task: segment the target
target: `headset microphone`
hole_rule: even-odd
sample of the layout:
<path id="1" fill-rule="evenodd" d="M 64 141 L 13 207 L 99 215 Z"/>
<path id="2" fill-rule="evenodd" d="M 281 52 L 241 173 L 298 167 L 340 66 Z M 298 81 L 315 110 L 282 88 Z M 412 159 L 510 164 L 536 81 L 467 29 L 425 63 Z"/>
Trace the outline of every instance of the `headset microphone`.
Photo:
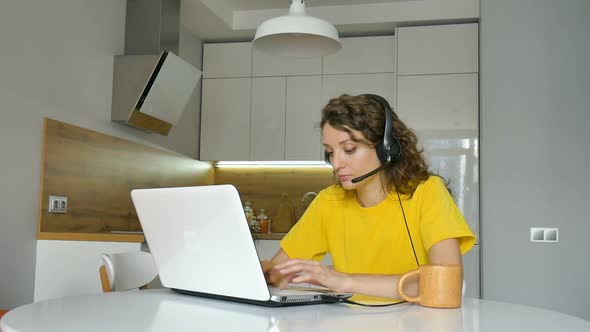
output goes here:
<path id="1" fill-rule="evenodd" d="M 382 170 L 386 167 L 391 163 L 391 161 L 387 161 L 379 167 L 370 172 L 363 175 L 355 178 L 350 181 L 354 184 L 355 184 L 362 181 L 371 176 Z"/>

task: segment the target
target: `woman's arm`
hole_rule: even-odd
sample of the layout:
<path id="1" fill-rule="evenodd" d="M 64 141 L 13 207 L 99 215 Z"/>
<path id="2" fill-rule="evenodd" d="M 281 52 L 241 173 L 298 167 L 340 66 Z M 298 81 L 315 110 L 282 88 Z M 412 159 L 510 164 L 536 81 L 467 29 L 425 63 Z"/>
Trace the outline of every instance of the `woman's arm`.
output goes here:
<path id="1" fill-rule="evenodd" d="M 348 292 L 380 297 L 399 299 L 400 297 L 397 291 L 397 284 L 401 275 L 350 274 L 342 273 L 327 267 L 318 262 L 311 260 L 301 260 L 299 259 L 289 260 L 287 255 L 283 252 L 287 258 L 286 260 L 284 256 L 279 257 L 280 263 L 274 266 L 273 270 L 277 271 L 284 276 L 284 279 L 294 283 L 310 283 L 320 285 L 334 290 L 340 292 Z M 455 238 L 443 240 L 432 246 L 428 253 L 430 264 L 438 264 L 453 265 L 462 264 L 461 255 L 458 242 Z M 418 296 L 418 285 L 417 280 L 412 280 L 407 283 L 407 293 L 411 296 Z M 280 254 L 281 250 L 275 257 Z"/>
<path id="2" fill-rule="evenodd" d="M 273 269 L 273 267 L 279 264 L 288 261 L 290 258 L 281 247 L 278 251 L 270 261 L 266 260 L 262 260 L 261 264 L 267 283 L 279 286 L 288 282 L 284 276 L 280 273 L 279 273 L 277 269 Z M 286 281 L 281 282 L 284 278 Z"/>

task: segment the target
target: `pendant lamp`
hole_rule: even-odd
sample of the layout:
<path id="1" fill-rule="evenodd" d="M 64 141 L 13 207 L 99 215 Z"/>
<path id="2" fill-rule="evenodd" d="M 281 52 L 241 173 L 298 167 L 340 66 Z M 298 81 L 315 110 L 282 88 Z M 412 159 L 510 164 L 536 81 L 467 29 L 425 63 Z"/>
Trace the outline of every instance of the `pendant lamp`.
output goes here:
<path id="1" fill-rule="evenodd" d="M 291 0 L 291 3 L 288 15 L 276 17 L 263 22 L 257 29 L 253 42 L 253 46 L 258 50 L 264 53 L 274 55 L 294 57 L 317 57 L 332 54 L 339 50 L 341 46 L 337 30 L 332 24 L 318 18 L 306 15 L 305 0 Z"/>

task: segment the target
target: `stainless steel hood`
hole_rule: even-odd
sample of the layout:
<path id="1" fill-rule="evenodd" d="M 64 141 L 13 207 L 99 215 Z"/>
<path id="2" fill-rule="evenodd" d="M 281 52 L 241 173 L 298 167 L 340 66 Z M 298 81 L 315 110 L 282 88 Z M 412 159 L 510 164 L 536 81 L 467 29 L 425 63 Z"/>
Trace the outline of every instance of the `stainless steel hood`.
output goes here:
<path id="1" fill-rule="evenodd" d="M 115 56 L 113 79 L 112 120 L 143 130 L 168 135 L 173 125 L 177 123 L 185 107 L 201 76 L 202 72 L 173 53 L 178 51 L 179 15 L 179 0 L 127 0 L 125 43 L 125 55 Z"/>

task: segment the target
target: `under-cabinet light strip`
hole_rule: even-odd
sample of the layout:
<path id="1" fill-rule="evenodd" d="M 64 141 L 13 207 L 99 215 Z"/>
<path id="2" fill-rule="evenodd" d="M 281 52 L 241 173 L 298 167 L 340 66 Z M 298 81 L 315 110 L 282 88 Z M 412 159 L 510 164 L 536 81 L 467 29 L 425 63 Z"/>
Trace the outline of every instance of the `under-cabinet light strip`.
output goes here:
<path id="1" fill-rule="evenodd" d="M 247 168 L 331 168 L 331 166 L 322 161 L 219 161 L 214 164 L 214 168 L 238 168 L 242 167 Z"/>

